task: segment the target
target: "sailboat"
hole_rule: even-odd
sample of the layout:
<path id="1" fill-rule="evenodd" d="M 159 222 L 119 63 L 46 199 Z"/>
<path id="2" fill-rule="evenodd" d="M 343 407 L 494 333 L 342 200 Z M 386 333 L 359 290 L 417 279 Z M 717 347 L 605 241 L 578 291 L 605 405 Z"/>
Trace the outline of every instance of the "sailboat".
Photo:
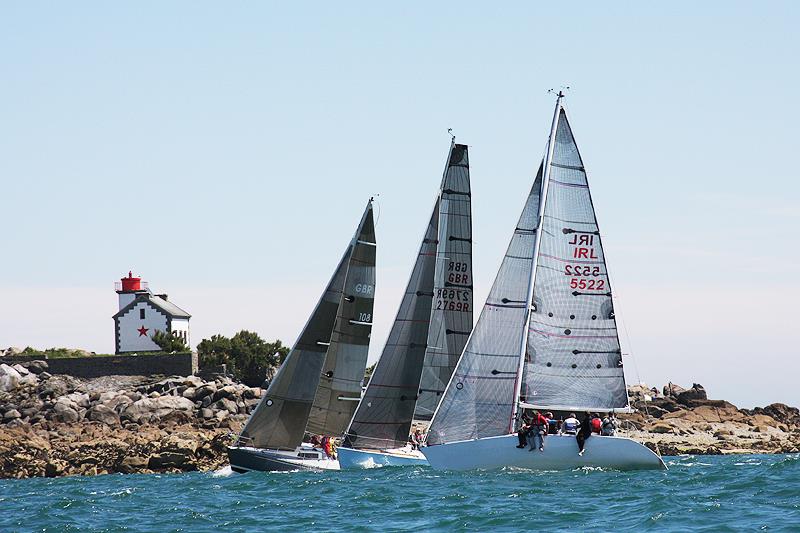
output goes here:
<path id="1" fill-rule="evenodd" d="M 472 328 L 473 313 L 472 288 L 471 196 L 467 145 L 457 143 L 452 139 L 440 187 L 402 300 L 391 330 L 363 397 L 344 436 L 343 444 L 338 451 L 341 468 L 358 468 L 384 466 L 426 465 L 427 461 L 419 451 L 411 449 L 407 444 L 413 420 L 424 421 L 429 420 L 444 391 Z"/>
<path id="2" fill-rule="evenodd" d="M 376 247 L 373 214 L 373 201 L 371 197 L 356 230 L 333 275 L 296 342 L 234 444 L 227 449 L 232 469 L 237 472 L 309 469 L 314 470 L 339 470 L 339 463 L 319 448 L 302 441 L 306 433 L 338 437 L 345 430 L 360 399 L 372 324 L 373 303 L 375 288 L 375 259 Z"/>
<path id="3" fill-rule="evenodd" d="M 603 248 L 585 171 L 559 91 L 546 151 L 488 298 L 429 427 L 424 455 L 435 469 L 469 470 L 509 467 L 544 469 L 568 469 L 588 466 L 621 469 L 666 468 L 660 457 L 636 441 L 618 436 L 593 436 L 586 441 L 585 453 L 580 456 L 575 436 L 551 434 L 545 438 L 544 451 L 517 448 L 516 432 L 525 409 L 561 412 L 617 412 L 630 410 L 626 388 L 612 295 Z"/>

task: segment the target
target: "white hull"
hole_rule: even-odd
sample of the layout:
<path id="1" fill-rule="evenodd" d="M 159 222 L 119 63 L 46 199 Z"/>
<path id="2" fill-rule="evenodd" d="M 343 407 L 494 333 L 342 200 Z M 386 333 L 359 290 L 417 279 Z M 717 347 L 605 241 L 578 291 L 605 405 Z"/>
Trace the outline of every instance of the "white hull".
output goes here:
<path id="1" fill-rule="evenodd" d="M 428 463 L 425 457 L 421 452 L 403 448 L 394 450 L 359 450 L 342 447 L 339 447 L 337 451 L 341 469 L 358 469 L 373 468 L 387 466 L 427 466 Z"/>
<path id="2" fill-rule="evenodd" d="M 528 446 L 522 449 L 515 447 L 518 443 L 517 436 L 515 434 L 425 447 L 422 450 L 431 467 L 441 470 L 497 469 L 507 467 L 543 470 L 561 470 L 585 467 L 599 467 L 623 470 L 646 469 L 667 469 L 662 459 L 649 449 L 637 442 L 627 438 L 594 435 L 587 440 L 583 457 L 578 455 L 578 446 L 575 436 L 561 435 L 546 436 L 543 453 L 536 449 L 530 452 Z"/>

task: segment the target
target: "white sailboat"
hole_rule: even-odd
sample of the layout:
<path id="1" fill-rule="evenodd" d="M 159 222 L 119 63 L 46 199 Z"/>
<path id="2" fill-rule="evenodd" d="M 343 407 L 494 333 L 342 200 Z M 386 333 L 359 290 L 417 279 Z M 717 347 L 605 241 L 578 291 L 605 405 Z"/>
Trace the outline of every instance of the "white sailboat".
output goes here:
<path id="1" fill-rule="evenodd" d="M 341 468 L 367 468 L 377 466 L 427 465 L 427 459 L 407 444 L 413 420 L 428 421 L 444 391 L 472 328 L 473 313 L 472 290 L 472 241 L 471 206 L 468 147 L 452 140 L 440 187 L 406 289 L 391 330 L 363 397 L 343 438 L 343 444 L 338 451 Z"/>
<path id="2" fill-rule="evenodd" d="M 295 344 L 234 444 L 227 449 L 232 470 L 242 473 L 252 470 L 268 471 L 305 469 L 318 470 L 339 470 L 339 462 L 320 448 L 302 441 L 306 432 L 333 437 L 341 435 L 351 418 L 360 396 L 371 332 L 375 281 L 375 253 L 376 249 L 372 202 L 371 198 L 334 274 Z"/>
<path id="3" fill-rule="evenodd" d="M 586 441 L 585 454 L 579 455 L 575 436 L 549 435 L 545 440 L 544 451 L 517 448 L 516 432 L 524 409 L 576 412 L 608 412 L 629 410 L 612 297 L 601 240 L 585 171 L 559 92 L 544 158 L 489 296 L 430 425 L 427 442 L 423 452 L 432 468 L 460 470 L 512 467 L 543 469 L 568 469 L 587 466 L 623 469 L 666 468 L 660 457 L 636 441 L 616 436 L 593 436 Z"/>

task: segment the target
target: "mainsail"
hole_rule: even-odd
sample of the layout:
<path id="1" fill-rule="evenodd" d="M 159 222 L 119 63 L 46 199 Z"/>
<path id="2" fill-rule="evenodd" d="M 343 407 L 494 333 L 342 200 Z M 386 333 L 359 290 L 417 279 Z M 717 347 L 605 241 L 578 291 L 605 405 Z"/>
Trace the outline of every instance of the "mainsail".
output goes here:
<path id="1" fill-rule="evenodd" d="M 467 146 L 452 143 L 441 186 L 421 243 L 412 272 L 390 333 L 362 400 L 345 435 L 347 445 L 356 448 L 386 449 L 403 446 L 407 441 L 415 409 L 419 412 L 419 402 L 427 397 L 437 403 L 471 328 L 472 321 L 471 274 L 471 226 L 470 191 Z M 426 378 L 427 386 L 419 383 Z"/>
<path id="2" fill-rule="evenodd" d="M 455 144 L 452 148 L 446 173 L 442 184 L 435 272 L 431 320 L 415 415 L 416 419 L 429 420 L 439 402 L 471 332 L 473 321 L 472 237 L 471 198 L 468 151 L 467 146 Z"/>
<path id="3" fill-rule="evenodd" d="M 301 443 L 329 348 L 336 345 L 338 338 L 333 331 L 342 302 L 354 294 L 350 274 L 350 270 L 358 271 L 362 269 L 363 248 L 369 247 L 374 266 L 374 228 L 372 218 L 372 204 L 370 201 L 363 215 L 353 239 L 349 244 L 332 277 L 299 337 L 240 434 L 240 442 L 259 448 L 284 449 L 292 450 Z M 369 306 L 374 292 L 374 280 L 369 286 Z M 358 244 L 363 238 L 367 238 L 371 245 Z"/>
<path id="4" fill-rule="evenodd" d="M 376 247 L 371 202 L 361 223 L 359 232 L 353 242 L 353 249 L 344 283 L 344 288 L 325 360 L 307 426 L 308 432 L 324 435 L 341 435 L 346 428 L 360 400 L 371 334 L 375 283 L 375 269 Z"/>
<path id="5" fill-rule="evenodd" d="M 429 428 L 427 443 L 436 444 L 507 434 L 508 418 L 515 405 L 515 382 L 524 334 L 527 304 L 536 237 L 542 178 L 542 168 L 540 167 L 488 297 Z"/>
<path id="6" fill-rule="evenodd" d="M 526 403 L 551 409 L 570 410 L 607 410 L 623 408 L 628 405 L 620 346 L 614 313 L 611 290 L 600 236 L 585 171 L 565 111 L 562 107 L 558 112 L 558 121 L 552 157 L 535 278 L 533 307 L 529 325 L 526 360 L 521 394 Z"/>

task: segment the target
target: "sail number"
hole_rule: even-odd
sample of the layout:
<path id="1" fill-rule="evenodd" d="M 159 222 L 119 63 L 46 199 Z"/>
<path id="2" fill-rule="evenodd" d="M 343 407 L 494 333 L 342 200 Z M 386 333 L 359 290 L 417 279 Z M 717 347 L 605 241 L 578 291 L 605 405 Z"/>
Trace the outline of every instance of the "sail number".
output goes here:
<path id="1" fill-rule="evenodd" d="M 448 265 L 448 282 L 462 284 L 469 284 L 468 265 L 466 262 L 455 262 L 451 261 Z"/>
<path id="2" fill-rule="evenodd" d="M 576 265 L 571 265 L 567 264 L 564 271 L 565 275 L 572 276 L 598 276 L 601 274 L 600 267 L 596 266 L 592 267 L 588 266 Z"/>
<path id="3" fill-rule="evenodd" d="M 470 294 L 468 290 L 448 289 L 437 289 L 436 296 L 436 310 L 465 311 L 470 311 Z"/>
<path id="4" fill-rule="evenodd" d="M 369 284 L 361 283 L 359 283 L 355 285 L 355 292 L 359 294 L 363 294 L 368 295 L 373 293 L 373 286 Z"/>
<path id="5" fill-rule="evenodd" d="M 566 264 L 564 268 L 564 275 L 570 276 L 569 285 L 571 289 L 587 290 L 592 291 L 600 291 L 605 290 L 606 281 L 603 279 L 592 279 L 604 275 L 599 266 L 595 266 L 576 264 Z M 575 233 L 567 244 L 572 247 L 572 259 L 599 259 L 595 249 L 594 234 L 581 234 Z"/>
<path id="6" fill-rule="evenodd" d="M 605 290 L 605 281 L 602 279 L 588 279 L 570 278 L 570 287 L 574 289 L 589 290 Z"/>

